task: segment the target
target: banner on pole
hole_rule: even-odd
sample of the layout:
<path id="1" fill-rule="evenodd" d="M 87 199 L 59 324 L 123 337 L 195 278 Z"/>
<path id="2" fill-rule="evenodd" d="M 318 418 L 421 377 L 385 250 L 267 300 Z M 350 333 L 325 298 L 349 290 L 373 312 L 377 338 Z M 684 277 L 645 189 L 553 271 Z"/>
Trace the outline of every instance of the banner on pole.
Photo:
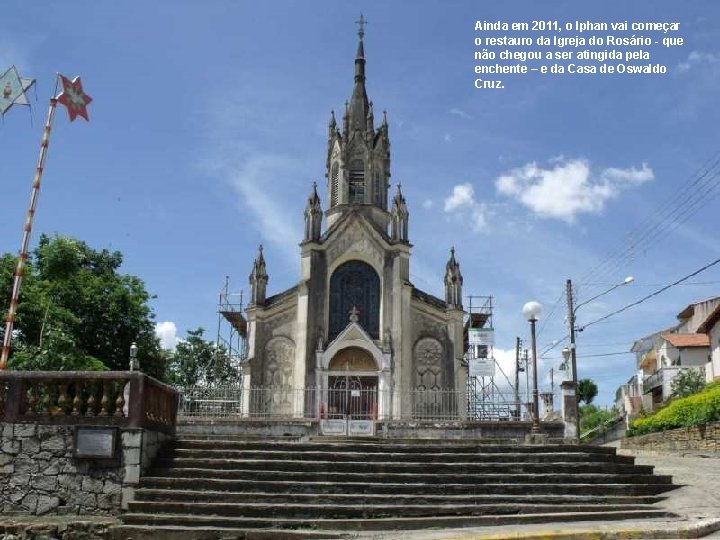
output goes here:
<path id="1" fill-rule="evenodd" d="M 495 374 L 495 363 L 493 358 L 470 358 L 468 366 L 468 373 L 469 377 L 493 377 Z"/>
<path id="2" fill-rule="evenodd" d="M 470 328 L 468 335 L 469 345 L 473 346 L 477 345 L 494 346 L 494 333 L 493 329 L 485 328 Z"/>

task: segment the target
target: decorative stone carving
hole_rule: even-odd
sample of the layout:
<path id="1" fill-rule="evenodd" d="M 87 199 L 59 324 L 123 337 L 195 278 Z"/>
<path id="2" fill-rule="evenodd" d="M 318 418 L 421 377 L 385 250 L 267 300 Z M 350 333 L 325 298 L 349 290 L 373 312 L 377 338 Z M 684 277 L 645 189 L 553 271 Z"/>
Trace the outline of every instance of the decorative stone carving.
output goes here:
<path id="1" fill-rule="evenodd" d="M 370 237 L 366 230 L 361 226 L 357 224 L 353 224 L 340 236 L 335 238 L 335 240 L 329 248 L 326 253 L 328 263 L 331 264 L 340 256 L 347 253 L 359 253 L 366 257 L 375 263 L 378 267 L 382 267 L 384 255 L 382 249 L 377 244 L 374 239 Z"/>
<path id="2" fill-rule="evenodd" d="M 267 387 L 273 387 L 280 388 L 293 386 L 293 374 L 295 346 L 293 341 L 281 335 L 270 340 L 265 347 L 265 358 L 263 380 L 263 385 Z"/>
<path id="3" fill-rule="evenodd" d="M 438 390 L 444 387 L 442 363 L 443 357 L 443 345 L 437 340 L 430 337 L 425 337 L 417 341 L 414 348 L 415 378 L 415 387 L 419 390 Z"/>
<path id="4" fill-rule="evenodd" d="M 278 415 L 291 415 L 293 411 L 293 384 L 295 343 L 288 338 L 283 336 L 278 336 L 271 339 L 265 346 L 265 359 L 263 375 L 263 384 L 266 389 L 263 393 L 262 402 L 255 405 L 261 408 L 263 413 Z"/>

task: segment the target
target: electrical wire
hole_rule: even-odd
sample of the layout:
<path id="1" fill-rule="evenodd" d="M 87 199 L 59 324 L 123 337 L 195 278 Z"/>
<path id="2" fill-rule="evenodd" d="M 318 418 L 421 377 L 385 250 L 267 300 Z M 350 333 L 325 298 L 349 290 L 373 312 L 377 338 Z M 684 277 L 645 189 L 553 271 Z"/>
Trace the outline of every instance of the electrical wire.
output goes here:
<path id="1" fill-rule="evenodd" d="M 711 267 L 720 263 L 720 258 L 719 258 L 678 280 L 655 291 L 638 300 L 593 321 L 578 328 L 578 331 L 583 331 L 590 326 L 597 324 L 640 304 L 657 295 L 697 275 Z"/>
<path id="2" fill-rule="evenodd" d="M 720 163 L 720 153 L 717 153 L 700 166 L 690 177 L 687 185 L 681 187 L 669 197 L 661 205 L 654 213 L 643 221 L 633 232 L 638 234 L 638 239 L 628 248 L 623 246 L 613 252 L 583 276 L 579 283 L 586 284 L 593 277 L 609 275 L 617 265 L 622 265 L 623 261 L 633 256 L 633 251 L 643 244 L 650 242 L 652 238 L 662 233 L 664 229 L 674 225 L 677 227 L 688 219 L 681 221 L 679 220 L 685 217 L 700 203 L 704 206 L 707 202 L 708 195 L 717 187 L 719 183 L 711 184 L 712 180 L 716 179 L 720 173 L 716 169 Z M 664 216 L 661 221 L 656 221 L 658 215 Z M 673 213 L 681 212 L 681 213 L 673 217 Z M 675 210 L 670 209 L 675 205 Z"/>

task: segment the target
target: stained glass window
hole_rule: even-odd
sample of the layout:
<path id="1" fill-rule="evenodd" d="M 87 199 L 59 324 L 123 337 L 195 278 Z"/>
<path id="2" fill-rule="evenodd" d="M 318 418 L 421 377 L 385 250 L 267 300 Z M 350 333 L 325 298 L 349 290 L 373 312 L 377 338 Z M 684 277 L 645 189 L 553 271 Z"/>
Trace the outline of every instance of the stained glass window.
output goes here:
<path id="1" fill-rule="evenodd" d="M 330 305 L 329 338 L 334 339 L 349 323 L 349 313 L 354 307 L 358 310 L 359 324 L 374 339 L 379 339 L 380 291 L 380 278 L 370 265 L 361 261 L 353 260 L 345 263 L 338 267 L 332 275 L 330 282 Z"/>

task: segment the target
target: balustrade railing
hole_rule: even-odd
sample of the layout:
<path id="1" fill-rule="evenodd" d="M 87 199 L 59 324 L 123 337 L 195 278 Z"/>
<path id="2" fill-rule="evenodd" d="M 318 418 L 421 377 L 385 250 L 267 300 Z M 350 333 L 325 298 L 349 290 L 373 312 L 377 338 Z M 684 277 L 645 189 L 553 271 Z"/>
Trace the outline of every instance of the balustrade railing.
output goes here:
<path id="1" fill-rule="evenodd" d="M 168 432 L 174 432 L 177 409 L 177 393 L 175 389 L 139 372 L 61 372 L 5 371 L 0 373 L 0 421 L 7 422 L 35 421 L 41 423 L 64 424 L 89 424 L 118 425 L 130 427 L 147 427 Z"/>

